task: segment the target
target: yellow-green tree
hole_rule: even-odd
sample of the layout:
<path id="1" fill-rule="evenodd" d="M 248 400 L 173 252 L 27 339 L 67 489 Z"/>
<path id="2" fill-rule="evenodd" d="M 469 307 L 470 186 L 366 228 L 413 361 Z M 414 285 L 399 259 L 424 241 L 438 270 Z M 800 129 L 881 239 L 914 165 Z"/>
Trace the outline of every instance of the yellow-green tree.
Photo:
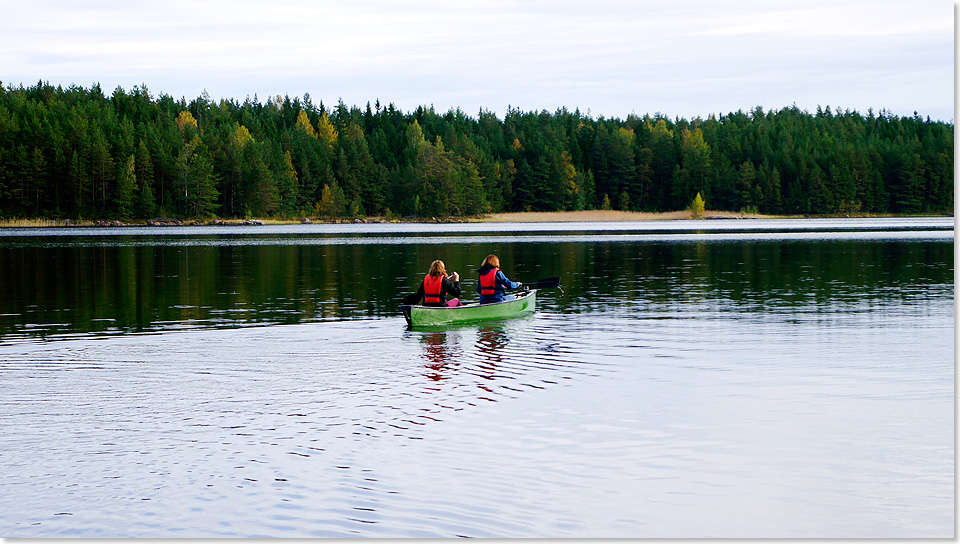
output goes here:
<path id="1" fill-rule="evenodd" d="M 314 138 L 318 137 L 317 136 L 317 132 L 313 127 L 306 112 L 304 111 L 300 111 L 297 117 L 295 127 L 304 131 L 308 135 Z"/>
<path id="2" fill-rule="evenodd" d="M 185 110 L 180 112 L 175 121 L 181 132 L 185 134 L 185 138 L 189 140 L 193 134 L 194 134 L 199 130 L 197 121 L 190 112 Z M 187 132 L 192 130 L 192 133 Z"/>
<path id="3" fill-rule="evenodd" d="M 333 150 L 338 138 L 338 132 L 334 124 L 329 119 L 328 115 L 324 114 L 319 118 L 316 134 L 319 140 L 324 144 L 326 153 L 332 157 Z"/>
<path id="4" fill-rule="evenodd" d="M 691 213 L 694 219 L 699 219 L 703 217 L 705 212 L 705 203 L 699 191 L 690 206 Z"/>
<path id="5" fill-rule="evenodd" d="M 324 185 L 321 191 L 321 198 L 318 206 L 320 215 L 326 219 L 333 219 L 343 216 L 345 205 L 345 197 L 341 188 L 335 183 Z"/>
<path id="6" fill-rule="evenodd" d="M 560 176 L 559 176 L 561 188 L 559 192 L 560 201 L 557 209 L 564 210 L 576 209 L 580 190 L 577 183 L 578 177 L 576 168 L 572 163 L 570 155 L 567 151 L 563 151 L 560 156 Z"/>

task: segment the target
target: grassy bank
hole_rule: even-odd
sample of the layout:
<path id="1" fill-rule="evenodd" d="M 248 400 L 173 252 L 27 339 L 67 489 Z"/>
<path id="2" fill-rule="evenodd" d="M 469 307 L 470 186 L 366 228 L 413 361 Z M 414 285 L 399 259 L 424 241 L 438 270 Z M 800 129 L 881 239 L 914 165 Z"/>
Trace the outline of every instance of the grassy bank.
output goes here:
<path id="1" fill-rule="evenodd" d="M 518 212 L 490 214 L 478 217 L 459 217 L 443 218 L 425 217 L 387 220 L 386 218 L 374 216 L 356 220 L 342 218 L 337 220 L 325 221 L 321 218 L 309 218 L 310 223 L 395 222 L 428 223 L 447 222 L 489 222 L 493 223 L 512 222 L 524 223 L 539 222 L 587 222 L 672 220 L 691 219 L 690 211 L 683 211 L 656 213 L 630 212 L 610 210 L 585 210 L 580 211 L 546 212 Z M 220 225 L 233 226 L 256 224 L 271 225 L 294 224 L 303 223 L 304 219 L 294 218 L 289 219 L 261 218 L 252 220 L 240 219 L 214 219 L 200 220 L 192 219 L 176 220 L 172 219 L 158 220 L 135 219 L 124 221 L 107 220 L 33 219 L 10 219 L 0 220 L 0 228 L 102 227 L 141 226 L 167 226 L 175 224 L 186 226 Z M 729 212 L 707 211 L 705 217 L 762 218 L 767 216 Z"/>
<path id="2" fill-rule="evenodd" d="M 117 220 L 89 220 L 18 218 L 0 220 L 0 228 L 45 228 L 68 227 L 132 227 L 155 226 L 236 226 L 257 224 L 266 225 L 298 224 L 304 221 L 297 219 L 277 219 L 273 218 L 255 219 L 208 219 L 204 220 L 188 219 L 178 220 L 174 219 L 150 220 L 143 219 Z M 319 220 L 310 222 L 324 222 Z M 340 222 L 347 222 L 345 219 Z"/>
<path id="3" fill-rule="evenodd" d="M 688 210 L 655 213 L 608 210 L 584 210 L 578 211 L 544 212 L 514 212 L 490 214 L 478 217 L 439 218 L 427 217 L 412 219 L 390 219 L 374 216 L 360 220 L 344 219 L 325 221 L 320 218 L 309 218 L 309 223 L 345 223 L 362 222 L 367 223 L 394 222 L 417 223 L 452 223 L 465 222 L 500 223 L 593 222 L 689 220 L 692 213 Z M 274 225 L 297 224 L 305 222 L 302 218 L 281 219 L 273 218 L 262 219 L 164 220 L 158 225 L 155 220 L 104 221 L 100 220 L 8 219 L 0 220 L 0 228 L 108 227 L 133 226 L 150 226 L 152 221 L 157 226 L 181 225 L 186 226 L 211 226 Z M 703 217 L 709 219 L 780 219 L 810 217 L 831 218 L 854 217 L 866 218 L 891 217 L 917 217 L 897 214 L 874 214 L 798 216 L 778 216 L 707 210 Z"/>
<path id="4" fill-rule="evenodd" d="M 519 212 L 492 214 L 483 218 L 482 222 L 590 222 L 679 220 L 691 218 L 691 212 L 687 210 L 670 212 L 661 212 L 655 213 L 608 210 L 584 210 L 582 211 L 547 212 Z M 749 214 L 709 210 L 704 213 L 704 217 L 729 218 L 768 218 L 772 217 L 758 214 Z"/>

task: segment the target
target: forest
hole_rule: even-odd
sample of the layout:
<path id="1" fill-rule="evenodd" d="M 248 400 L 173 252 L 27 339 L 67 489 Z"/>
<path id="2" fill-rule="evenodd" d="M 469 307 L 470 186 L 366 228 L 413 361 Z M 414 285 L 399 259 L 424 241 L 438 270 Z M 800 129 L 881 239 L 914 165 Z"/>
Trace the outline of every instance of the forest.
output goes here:
<path id="1" fill-rule="evenodd" d="M 825 108 L 810 113 L 793 106 L 775 110 L 754 109 L 689 120 L 659 114 L 598 119 L 577 110 L 526 112 L 510 107 L 502 118 L 483 109 L 474 117 L 455 109 L 442 113 L 424 106 L 405 113 L 391 103 L 356 106 L 315 104 L 310 96 L 212 101 L 207 93 L 189 102 L 163 94 L 155 98 L 144 85 L 106 95 L 99 86 L 63 88 L 39 81 L 34 87 L 0 86 L 0 218 L 97 219 L 168 218 L 263 218 L 457 217 L 499 212 L 607 209 L 656 212 L 686 209 L 699 192 L 708 209 L 773 214 L 952 214 L 954 195 L 954 124 L 925 118 Z"/>

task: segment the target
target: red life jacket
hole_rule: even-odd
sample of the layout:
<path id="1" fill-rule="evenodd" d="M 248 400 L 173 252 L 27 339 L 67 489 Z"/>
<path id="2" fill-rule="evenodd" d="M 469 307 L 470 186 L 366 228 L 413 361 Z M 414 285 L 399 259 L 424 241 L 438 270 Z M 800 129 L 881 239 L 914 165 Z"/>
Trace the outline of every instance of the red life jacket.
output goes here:
<path id="1" fill-rule="evenodd" d="M 445 298 L 441 294 L 443 277 L 442 275 L 435 278 L 427 274 L 424 280 L 424 302 L 430 304 L 436 304 L 443 303 Z"/>
<path id="2" fill-rule="evenodd" d="M 487 296 L 495 294 L 496 280 L 496 275 L 499 269 L 497 268 L 493 268 L 481 274 L 479 279 L 481 288 L 480 295 Z"/>

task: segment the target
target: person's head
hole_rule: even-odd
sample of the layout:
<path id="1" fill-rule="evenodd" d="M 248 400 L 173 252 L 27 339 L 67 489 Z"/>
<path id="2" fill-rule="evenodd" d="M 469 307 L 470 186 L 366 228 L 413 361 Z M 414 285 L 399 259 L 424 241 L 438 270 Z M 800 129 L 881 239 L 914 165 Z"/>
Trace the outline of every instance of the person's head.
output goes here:
<path id="1" fill-rule="evenodd" d="M 499 258 L 495 255 L 491 254 L 486 257 L 483 262 L 481 266 L 486 266 L 488 265 L 498 269 L 500 266 Z"/>
<path id="2" fill-rule="evenodd" d="M 431 263 L 429 271 L 429 275 L 433 277 L 437 277 L 446 276 L 445 266 L 442 260 L 436 260 Z"/>

